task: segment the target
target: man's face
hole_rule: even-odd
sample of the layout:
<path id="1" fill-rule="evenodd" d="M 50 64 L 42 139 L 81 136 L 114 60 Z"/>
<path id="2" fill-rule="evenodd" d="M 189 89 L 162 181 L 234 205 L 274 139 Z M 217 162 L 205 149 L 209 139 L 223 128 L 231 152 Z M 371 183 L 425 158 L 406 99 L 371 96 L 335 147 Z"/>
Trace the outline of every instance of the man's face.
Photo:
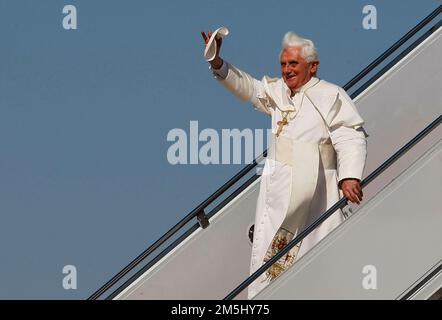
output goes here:
<path id="1" fill-rule="evenodd" d="M 293 91 L 299 88 L 310 80 L 312 76 L 316 73 L 319 61 L 308 62 L 302 57 L 301 48 L 299 47 L 290 47 L 283 50 L 280 60 L 281 66 L 281 71 L 282 77 L 285 82 L 289 88 Z"/>

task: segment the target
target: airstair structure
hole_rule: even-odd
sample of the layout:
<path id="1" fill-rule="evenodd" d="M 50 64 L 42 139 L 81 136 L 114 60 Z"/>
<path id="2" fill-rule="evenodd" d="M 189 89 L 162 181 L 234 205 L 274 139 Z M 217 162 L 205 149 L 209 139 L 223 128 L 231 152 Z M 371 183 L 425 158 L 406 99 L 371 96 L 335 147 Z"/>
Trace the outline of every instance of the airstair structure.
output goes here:
<path id="1" fill-rule="evenodd" d="M 340 207 L 350 214 L 349 218 L 304 255 L 290 268 L 257 295 L 254 299 L 430 299 L 442 286 L 442 153 L 442 62 L 442 37 L 441 5 L 344 86 L 354 101 L 365 123 L 364 128 L 368 135 L 368 153 L 363 182 L 364 199 L 360 206 L 349 205 L 344 198 L 320 217 L 324 220 Z M 246 167 L 190 213 L 88 299 L 246 299 L 248 285 L 271 265 L 272 260 L 250 277 L 249 270 L 252 244 L 251 239 L 260 180 L 259 166 L 267 152 Z M 288 245 L 294 245 L 315 228 L 312 224 Z"/>

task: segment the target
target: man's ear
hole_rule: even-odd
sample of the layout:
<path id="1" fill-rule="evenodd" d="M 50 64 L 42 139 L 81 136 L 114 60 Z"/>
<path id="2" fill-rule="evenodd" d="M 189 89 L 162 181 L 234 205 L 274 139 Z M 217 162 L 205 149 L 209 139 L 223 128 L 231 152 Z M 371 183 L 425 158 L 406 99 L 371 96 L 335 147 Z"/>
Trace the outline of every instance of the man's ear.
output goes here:
<path id="1" fill-rule="evenodd" d="M 313 61 L 311 65 L 311 72 L 312 74 L 316 74 L 318 69 L 318 67 L 320 63 L 319 61 Z"/>

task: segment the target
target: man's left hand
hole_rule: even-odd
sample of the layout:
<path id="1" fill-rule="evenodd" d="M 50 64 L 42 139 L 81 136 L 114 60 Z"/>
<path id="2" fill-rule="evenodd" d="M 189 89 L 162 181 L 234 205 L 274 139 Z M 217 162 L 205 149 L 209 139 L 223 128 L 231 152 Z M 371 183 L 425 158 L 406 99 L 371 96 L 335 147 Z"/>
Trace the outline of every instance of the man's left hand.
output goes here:
<path id="1" fill-rule="evenodd" d="M 341 188 L 345 197 L 349 200 L 354 203 L 356 203 L 359 205 L 362 200 L 363 194 L 362 189 L 360 183 L 358 179 L 344 179 L 341 183 Z"/>

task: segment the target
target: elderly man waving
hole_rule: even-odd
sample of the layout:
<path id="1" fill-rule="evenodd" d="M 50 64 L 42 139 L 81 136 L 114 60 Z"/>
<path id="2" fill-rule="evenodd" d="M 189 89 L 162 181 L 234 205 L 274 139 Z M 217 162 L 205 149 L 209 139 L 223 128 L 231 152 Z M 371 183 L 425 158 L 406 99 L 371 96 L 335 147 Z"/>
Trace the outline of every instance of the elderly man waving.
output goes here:
<path id="1" fill-rule="evenodd" d="M 319 64 L 316 48 L 311 40 L 302 38 L 292 32 L 286 33 L 283 39 L 280 56 L 281 78 L 272 78 L 264 76 L 260 81 L 222 59 L 219 54 L 223 38 L 211 33 L 207 35 L 202 32 L 206 45 L 215 45 L 214 55 L 208 60 L 215 77 L 223 86 L 242 100 L 251 102 L 254 108 L 271 116 L 272 134 L 271 144 L 263 171 L 257 203 L 250 272 L 254 272 L 280 250 L 310 223 L 340 199 L 342 195 L 352 202 L 359 204 L 363 195 L 360 184 L 366 160 L 366 136 L 362 126 L 364 122 L 351 99 L 341 87 L 316 77 Z M 250 299 L 345 219 L 340 209 L 274 265 L 264 274 L 249 286 L 248 295 Z"/>

